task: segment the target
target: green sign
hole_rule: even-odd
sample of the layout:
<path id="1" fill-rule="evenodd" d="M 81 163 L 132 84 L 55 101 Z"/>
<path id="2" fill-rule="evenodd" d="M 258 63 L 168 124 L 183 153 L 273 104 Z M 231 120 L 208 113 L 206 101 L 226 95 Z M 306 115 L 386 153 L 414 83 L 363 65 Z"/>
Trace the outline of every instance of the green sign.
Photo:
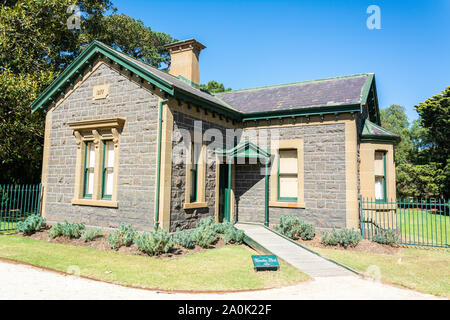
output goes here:
<path id="1" fill-rule="evenodd" d="M 265 270 L 278 270 L 280 267 L 276 256 L 274 255 L 252 255 L 253 264 L 256 271 Z"/>

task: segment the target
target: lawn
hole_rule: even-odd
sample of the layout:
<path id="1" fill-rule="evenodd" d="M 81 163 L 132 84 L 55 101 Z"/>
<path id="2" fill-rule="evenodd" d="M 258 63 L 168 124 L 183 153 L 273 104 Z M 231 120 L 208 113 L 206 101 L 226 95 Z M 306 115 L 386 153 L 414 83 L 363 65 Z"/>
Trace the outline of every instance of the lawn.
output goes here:
<path id="1" fill-rule="evenodd" d="M 435 214 L 419 209 L 400 209 L 396 211 L 398 215 L 397 220 L 397 224 L 400 228 L 401 232 L 402 242 L 408 242 L 417 243 L 450 245 L 450 216 Z"/>
<path id="2" fill-rule="evenodd" d="M 251 255 L 255 253 L 245 246 L 229 245 L 216 249 L 208 250 L 174 259 L 165 259 L 135 255 L 131 255 L 110 251 L 104 251 L 90 248 L 45 242 L 14 235 L 0 237 L 0 257 L 11 259 L 61 271 L 66 272 L 70 266 L 78 266 L 81 271 L 81 275 L 101 280 L 133 286 L 166 290 L 181 290 L 220 291 L 246 289 L 258 289 L 282 286 L 296 283 L 308 279 L 308 276 L 294 268 L 280 261 L 280 272 L 254 272 L 251 259 Z"/>
<path id="3" fill-rule="evenodd" d="M 450 298 L 450 251 L 446 249 L 419 249 L 413 248 L 405 249 L 398 253 L 393 255 L 369 253 L 363 252 L 339 250 L 332 249 L 314 248 L 314 250 L 325 256 L 335 260 L 356 270 L 364 272 L 369 271 L 371 273 L 379 269 L 382 281 L 412 289 L 422 292 Z"/>
<path id="4" fill-rule="evenodd" d="M 15 222 L 4 221 L 0 221 L 0 234 L 5 233 L 11 233 L 15 231 Z"/>

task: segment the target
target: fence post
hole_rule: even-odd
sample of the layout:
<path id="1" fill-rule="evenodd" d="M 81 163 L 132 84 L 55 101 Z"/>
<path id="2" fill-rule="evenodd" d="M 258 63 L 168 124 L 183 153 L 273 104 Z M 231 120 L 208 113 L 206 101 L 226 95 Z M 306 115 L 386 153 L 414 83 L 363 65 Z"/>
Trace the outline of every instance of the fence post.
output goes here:
<path id="1" fill-rule="evenodd" d="M 362 238 L 364 239 L 364 231 L 363 208 L 363 199 L 361 194 L 360 196 L 360 225 Z"/>

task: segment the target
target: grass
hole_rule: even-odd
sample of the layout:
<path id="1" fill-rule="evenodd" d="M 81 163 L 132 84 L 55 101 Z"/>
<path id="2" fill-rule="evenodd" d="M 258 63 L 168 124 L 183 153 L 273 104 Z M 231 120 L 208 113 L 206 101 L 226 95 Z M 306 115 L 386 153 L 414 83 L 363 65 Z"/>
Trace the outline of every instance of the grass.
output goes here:
<path id="1" fill-rule="evenodd" d="M 251 260 L 252 251 L 243 246 L 231 245 L 192 254 L 175 259 L 164 259 L 134 255 L 128 255 L 116 252 L 98 250 L 86 247 L 79 247 L 34 240 L 14 235 L 9 236 L 0 236 L 0 256 L 18 261 L 29 263 L 36 266 L 44 267 L 66 272 L 70 266 L 79 266 L 82 276 L 128 285 L 166 290 L 220 291 L 246 289 L 259 289 L 293 284 L 308 279 L 308 276 L 294 268 L 280 261 L 280 272 L 254 272 Z"/>
<path id="2" fill-rule="evenodd" d="M 445 249 L 419 249 L 413 248 L 405 249 L 394 255 L 379 254 L 362 252 L 317 248 L 313 249 L 321 254 L 361 272 L 379 269 L 382 281 L 412 289 L 422 292 L 445 297 L 450 298 L 450 251 Z"/>
<path id="3" fill-rule="evenodd" d="M 450 245 L 450 216 L 446 216 L 420 209 L 400 209 L 396 211 L 398 215 L 397 219 L 397 223 L 401 230 L 402 242 L 410 242 L 417 243 Z"/>
<path id="4" fill-rule="evenodd" d="M 1 221 L 0 222 L 0 234 L 7 233 L 11 233 L 15 231 L 15 222 Z"/>

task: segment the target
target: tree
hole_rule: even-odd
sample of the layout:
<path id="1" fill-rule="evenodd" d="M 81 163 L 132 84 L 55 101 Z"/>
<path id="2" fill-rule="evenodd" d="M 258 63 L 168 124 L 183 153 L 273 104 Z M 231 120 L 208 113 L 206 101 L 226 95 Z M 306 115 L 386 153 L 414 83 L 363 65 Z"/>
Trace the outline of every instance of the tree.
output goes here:
<path id="1" fill-rule="evenodd" d="M 420 116 L 420 126 L 426 129 L 423 139 L 425 147 L 420 152 L 424 154 L 426 159 L 438 163 L 440 167 L 444 170 L 445 180 L 442 195 L 446 198 L 450 197 L 450 123 L 450 85 L 441 94 L 437 94 L 414 107 Z"/>
<path id="2" fill-rule="evenodd" d="M 445 178 L 446 180 L 445 172 L 441 167 L 441 165 L 436 163 L 430 163 L 428 164 L 422 165 L 402 164 L 397 167 L 397 193 L 402 198 L 410 197 L 419 198 L 438 198 L 443 194 L 445 186 Z"/>
<path id="3" fill-rule="evenodd" d="M 233 89 L 229 88 L 225 89 L 224 85 L 221 83 L 216 82 L 218 81 L 211 80 L 213 81 L 209 81 L 207 85 L 203 84 L 200 85 L 200 89 L 203 90 L 207 91 L 213 94 L 218 93 L 230 91 Z"/>
<path id="4" fill-rule="evenodd" d="M 427 134 L 423 138 L 433 159 L 440 163 L 446 163 L 450 152 L 450 85 L 441 94 L 437 94 L 416 106 L 415 109 L 418 113 L 420 117 L 420 124 L 422 127 L 427 129 Z"/>
<path id="5" fill-rule="evenodd" d="M 401 164 L 408 163 L 412 153 L 416 151 L 412 140 L 410 126 L 404 107 L 399 105 L 394 104 L 389 107 L 380 111 L 381 121 L 383 127 L 392 132 L 400 136 L 400 141 L 396 143 L 394 147 L 395 151 L 395 161 L 397 165 Z"/>
<path id="6" fill-rule="evenodd" d="M 0 183 L 34 183 L 40 180 L 45 111 L 41 110 L 31 115 L 31 104 L 34 100 L 64 68 L 68 66 L 87 44 L 96 39 L 103 42 L 156 67 L 167 65 L 170 60 L 168 52 L 164 49 L 164 45 L 174 41 L 168 34 L 153 31 L 142 22 L 123 15 L 118 15 L 110 0 L 83 0 L 76 3 L 79 9 L 81 30 L 68 30 L 67 21 L 73 12 L 68 12 L 68 7 L 74 4 L 74 0 L 28 0 L 14 1 L 10 0 L 0 3 L 0 176 Z"/>

